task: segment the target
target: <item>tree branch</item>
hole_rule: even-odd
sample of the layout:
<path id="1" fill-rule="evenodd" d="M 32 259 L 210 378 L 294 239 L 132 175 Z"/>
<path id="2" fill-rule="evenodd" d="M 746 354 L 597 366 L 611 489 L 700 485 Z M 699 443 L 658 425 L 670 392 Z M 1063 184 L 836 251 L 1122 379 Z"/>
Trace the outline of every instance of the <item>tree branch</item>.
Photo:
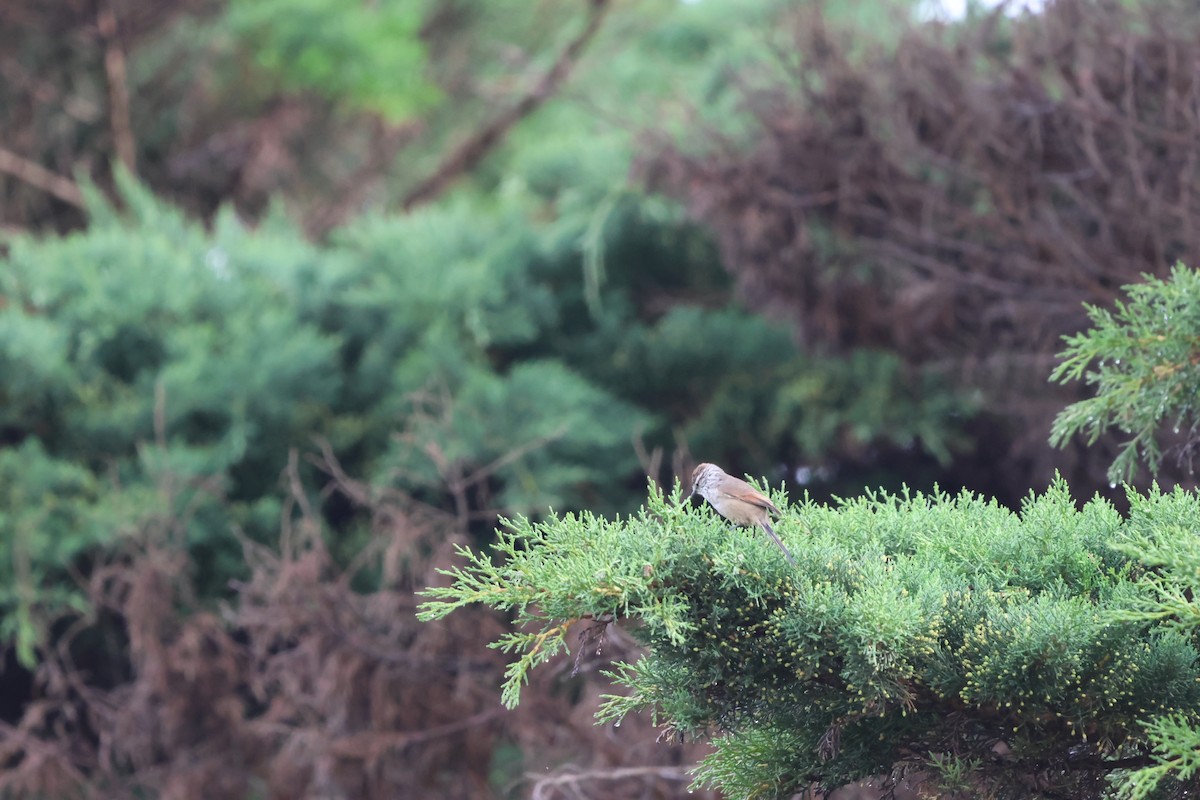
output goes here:
<path id="1" fill-rule="evenodd" d="M 404 209 L 409 210 L 438 196 L 456 179 L 475 165 L 500 141 L 515 124 L 532 113 L 553 95 L 569 74 L 580 54 L 599 29 L 603 19 L 610 6 L 610 0 L 589 0 L 589 16 L 585 27 L 562 51 L 553 65 L 528 93 L 510 108 L 482 127 L 445 157 L 433 172 L 408 193 L 401 204 Z"/>
<path id="2" fill-rule="evenodd" d="M 0 173 L 6 173 L 30 185 L 42 190 L 67 203 L 80 208 L 84 207 L 83 194 L 74 182 L 47 169 L 0 146 Z"/>
<path id="3" fill-rule="evenodd" d="M 97 26 L 104 45 L 104 65 L 109 94 L 109 113 L 116 154 L 120 162 L 132 173 L 136 173 L 136 147 L 130 119 L 130 106 L 125 55 L 117 39 L 117 19 L 111 3 L 105 0 L 98 11 Z"/>

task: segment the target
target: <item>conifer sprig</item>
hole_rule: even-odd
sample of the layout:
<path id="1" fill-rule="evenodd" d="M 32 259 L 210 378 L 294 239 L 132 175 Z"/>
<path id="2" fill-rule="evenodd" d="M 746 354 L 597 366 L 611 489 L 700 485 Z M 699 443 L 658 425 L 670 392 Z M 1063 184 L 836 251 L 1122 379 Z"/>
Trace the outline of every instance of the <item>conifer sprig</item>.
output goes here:
<path id="1" fill-rule="evenodd" d="M 1062 382 L 1082 380 L 1095 388 L 1095 396 L 1068 406 L 1055 418 L 1050 443 L 1061 448 L 1075 434 L 1084 434 L 1089 445 L 1112 429 L 1128 437 L 1110 468 L 1109 477 L 1114 483 L 1130 479 L 1142 462 L 1155 472 L 1164 455 L 1157 436 L 1170 419 L 1176 434 L 1185 426 L 1194 441 L 1197 428 L 1196 404 L 1200 394 L 1200 282 L 1200 274 L 1179 263 L 1166 281 L 1147 275 L 1144 283 L 1126 286 L 1128 301 L 1118 301 L 1112 311 L 1088 305 L 1092 328 L 1066 338 L 1067 348 L 1059 355 L 1063 359 L 1050 378 Z"/>

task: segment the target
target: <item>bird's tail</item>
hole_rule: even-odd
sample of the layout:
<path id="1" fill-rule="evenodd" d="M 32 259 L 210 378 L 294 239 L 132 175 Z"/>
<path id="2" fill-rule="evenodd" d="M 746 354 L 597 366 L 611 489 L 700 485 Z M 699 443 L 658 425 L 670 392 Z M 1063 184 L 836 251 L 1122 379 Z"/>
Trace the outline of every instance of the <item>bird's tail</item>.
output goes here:
<path id="1" fill-rule="evenodd" d="M 778 536 L 771 525 L 768 521 L 763 521 L 762 526 L 764 530 L 773 540 L 780 549 L 787 560 L 792 566 L 796 566 L 797 562 Z"/>

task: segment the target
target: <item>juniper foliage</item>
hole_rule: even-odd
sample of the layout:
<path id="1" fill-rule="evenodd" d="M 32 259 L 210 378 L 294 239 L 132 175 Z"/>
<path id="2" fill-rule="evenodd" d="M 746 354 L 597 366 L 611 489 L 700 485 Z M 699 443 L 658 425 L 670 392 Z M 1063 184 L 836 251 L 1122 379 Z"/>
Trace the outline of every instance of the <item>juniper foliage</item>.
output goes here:
<path id="1" fill-rule="evenodd" d="M 1142 461 L 1155 473 L 1164 456 L 1160 441 L 1165 425 L 1172 423 L 1175 435 L 1186 427 L 1186 441 L 1178 446 L 1179 458 L 1190 461 L 1200 440 L 1196 403 L 1200 393 L 1200 349 L 1197 338 L 1200 327 L 1200 274 L 1178 262 L 1166 280 L 1147 275 L 1142 283 L 1125 286 L 1128 301 L 1117 301 L 1113 310 L 1088 305 L 1092 327 L 1065 339 L 1067 347 L 1059 356 L 1063 359 L 1051 378 L 1062 382 L 1081 380 L 1096 388 L 1094 396 L 1068 406 L 1055 419 L 1050 443 L 1061 447 L 1075 434 L 1083 434 L 1090 445 L 1111 429 L 1128 437 L 1108 472 L 1112 482 L 1131 479 Z"/>
<path id="2" fill-rule="evenodd" d="M 449 586 L 427 590 L 421 618 L 436 619 L 473 602 L 513 612 L 515 629 L 491 645 L 517 655 L 507 674 L 503 699 L 514 706 L 529 671 L 566 648 L 573 625 L 601 626 L 612 618 L 633 629 L 647 647 L 645 656 L 612 672 L 627 693 L 608 697 L 597 718 L 611 721 L 640 710 L 684 736 L 711 737 L 716 752 L 700 766 L 697 781 L 736 797 L 783 797 L 818 786 L 828 789 L 871 775 L 927 770 L 938 780 L 961 780 L 999 797 L 1096 796 L 1108 787 L 1108 773 L 1148 764 L 1152 743 L 1199 720 L 1200 653 L 1195 633 L 1158 618 L 1120 614 L 1157 597 L 1147 566 L 1129 555 L 1141 536 L 1200 515 L 1200 498 L 1184 491 L 1133 496 L 1136 513 L 1126 521 L 1102 498 L 1078 509 L 1061 479 L 1014 512 L 975 495 L 879 494 L 825 505 L 806 500 L 791 507 L 782 491 L 772 495 L 785 514 L 776 527 L 799 563 L 792 569 L 761 533 L 731 529 L 712 513 L 652 489 L 647 505 L 631 518 L 608 520 L 586 513 L 510 521 L 491 554 L 462 550 L 467 565 L 448 570 Z"/>
<path id="3" fill-rule="evenodd" d="M 1064 410 L 1055 421 L 1053 441 L 1060 445 L 1079 432 L 1093 442 L 1105 431 L 1114 428 L 1129 437 L 1109 470 L 1112 481 L 1129 478 L 1142 462 L 1155 472 L 1165 455 L 1161 441 L 1168 423 L 1176 436 L 1185 428 L 1184 441 L 1173 446 L 1181 460 L 1190 461 L 1200 440 L 1194 400 L 1200 392 L 1200 359 L 1197 355 L 1197 333 L 1200 329 L 1200 274 L 1178 262 L 1167 280 L 1147 276 L 1143 283 L 1127 286 L 1128 301 L 1118 301 L 1113 311 L 1089 306 L 1093 327 L 1068 339 L 1062 363 L 1053 376 L 1060 380 L 1084 380 L 1095 388 L 1095 395 Z M 1194 639 L 1200 629 L 1200 610 L 1194 598 L 1200 586 L 1200 545 L 1197 538 L 1193 492 L 1163 496 L 1155 489 L 1147 499 L 1136 499 L 1131 508 L 1127 536 L 1116 547 L 1140 563 L 1142 591 L 1116 614 L 1118 619 L 1160 626 Z M 1200 729 L 1193 710 L 1160 714 L 1142 722 L 1152 752 L 1152 764 L 1123 775 L 1118 784 L 1123 795 L 1138 800 L 1192 782 L 1200 768 Z"/>
<path id="4" fill-rule="evenodd" d="M 887 353 L 865 352 L 850 361 L 801 355 L 786 330 L 727 304 L 728 283 L 705 236 L 668 205 L 630 193 L 613 202 L 596 234 L 593 186 L 581 190 L 559 154 L 543 153 L 557 169 L 528 167 L 538 188 L 513 188 L 502 208 L 463 200 L 401 217 L 364 216 L 320 244 L 306 242 L 294 223 L 277 212 L 252 229 L 228 209 L 208 229 L 119 172 L 122 209 L 91 194 L 88 229 L 63 236 L 12 235 L 0 260 L 0 646 L 14 642 L 27 665 L 53 622 L 64 611 L 84 613 L 77 578 L 120 550 L 123 540 L 148 522 L 170 520 L 195 562 L 201 597 L 222 597 L 245 568 L 233 527 L 261 540 L 272 536 L 284 507 L 281 475 L 293 450 L 305 452 L 321 441 L 346 469 L 381 492 L 398 490 L 454 514 L 463 527 L 488 538 L 496 511 L 534 514 L 547 507 L 624 513 L 641 503 L 641 473 L 633 442 L 660 453 L 688 441 L 714 455 L 749 452 L 756 462 L 782 462 L 877 444 L 943 455 L 956 447 L 963 403 L 938 385 L 910 383 Z M 336 554 L 349 559 L 370 536 L 361 516 L 333 501 L 324 509 Z M 589 280 L 582 269 L 587 231 L 604 240 L 603 274 Z M 314 486 L 326 479 L 302 457 L 300 475 Z M 560 210 L 552 224 L 536 220 L 549 204 Z M 723 298 L 706 306 L 691 295 Z M 752 416 L 758 425 L 729 424 Z"/>
<path id="5" fill-rule="evenodd" d="M 304 242 L 293 224 L 277 215 L 252 231 L 227 211 L 207 230 L 123 177 L 124 212 L 93 198 L 89 229 L 60 238 L 14 237 L 0 269 L 0 646 L 15 641 L 28 665 L 51 622 L 67 608 L 81 609 L 75 578 L 112 554 L 146 518 L 172 520 L 193 559 L 203 596 L 220 595 L 245 567 L 233 527 L 252 537 L 270 536 L 280 523 L 282 474 L 292 449 L 309 450 L 322 440 L 351 473 L 443 505 L 450 478 L 473 475 L 485 498 L 470 497 L 470 513 L 487 501 L 517 511 L 579 505 L 612 475 L 637 473 L 629 441 L 643 414 L 559 361 L 537 356 L 496 364 L 495 353 L 535 340 L 556 312 L 550 291 L 525 285 L 529 261 L 505 256 L 534 249 L 530 232 L 499 217 L 472 221 L 465 207 L 432 210 L 401 219 L 365 218 L 324 248 Z M 360 519 L 330 508 L 339 553 L 361 548 L 369 535 Z M 308 467 L 301 473 L 315 484 L 321 477 Z"/>

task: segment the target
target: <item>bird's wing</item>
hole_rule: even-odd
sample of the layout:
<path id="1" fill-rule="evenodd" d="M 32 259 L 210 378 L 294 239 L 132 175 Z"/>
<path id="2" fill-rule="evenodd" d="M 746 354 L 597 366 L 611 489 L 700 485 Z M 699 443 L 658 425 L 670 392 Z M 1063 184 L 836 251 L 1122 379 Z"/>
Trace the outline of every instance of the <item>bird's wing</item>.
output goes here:
<path id="1" fill-rule="evenodd" d="M 781 511 L 773 504 L 771 500 L 764 495 L 759 494 L 760 500 L 759 504 L 764 507 L 775 516 L 782 516 Z"/>
<path id="2" fill-rule="evenodd" d="M 735 492 L 729 492 L 721 491 L 722 495 L 758 506 L 766 509 L 771 513 L 777 516 L 781 516 L 781 512 L 771 501 L 767 496 L 747 484 L 743 490 Z"/>

